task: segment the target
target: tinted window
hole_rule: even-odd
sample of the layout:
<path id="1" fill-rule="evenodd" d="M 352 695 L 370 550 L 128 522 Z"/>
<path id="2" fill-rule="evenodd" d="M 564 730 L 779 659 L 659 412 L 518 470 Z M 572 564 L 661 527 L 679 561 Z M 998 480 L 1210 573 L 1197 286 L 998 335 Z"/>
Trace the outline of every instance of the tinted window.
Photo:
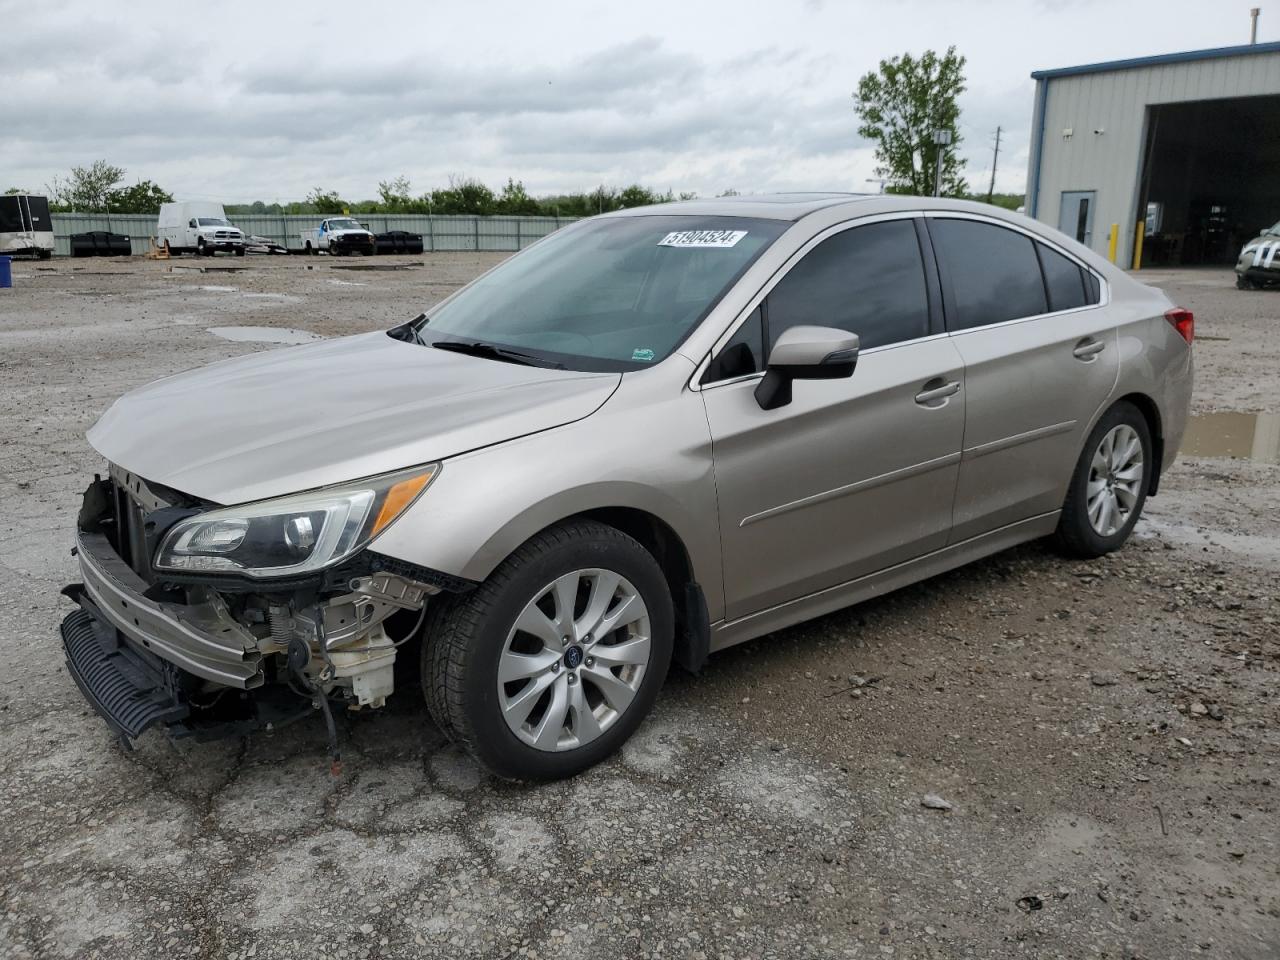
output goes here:
<path id="1" fill-rule="evenodd" d="M 0 232 L 19 232 L 23 230 L 22 219 L 20 215 L 20 208 L 17 196 L 0 196 Z"/>
<path id="2" fill-rule="evenodd" d="M 1082 268 L 1071 260 L 1042 244 L 1037 243 L 1036 248 L 1044 273 L 1044 279 L 1048 294 L 1049 310 L 1056 311 L 1078 308 L 1088 303 Z"/>
<path id="3" fill-rule="evenodd" d="M 1100 303 L 1100 282 L 1096 275 L 1087 270 L 1084 273 L 1087 295 L 1087 301 L 1090 305 Z"/>
<path id="4" fill-rule="evenodd" d="M 940 266 L 950 285 L 950 298 L 947 303 L 949 329 L 966 329 L 1048 312 L 1045 290 L 1032 240 L 1023 234 L 997 226 L 976 221 L 953 219 L 934 219 L 928 223 Z"/>
<path id="5" fill-rule="evenodd" d="M 713 358 L 701 381 L 705 384 L 733 378 L 761 371 L 763 367 L 763 339 L 762 310 L 758 306 L 738 329 L 722 351 Z"/>
<path id="6" fill-rule="evenodd" d="M 767 298 L 766 309 L 770 348 L 787 328 L 798 325 L 814 325 L 840 328 L 858 334 L 863 349 L 920 337 L 929 334 L 928 304 L 923 264 L 913 220 L 903 218 L 850 229 L 829 238 L 813 249 L 782 279 Z"/>

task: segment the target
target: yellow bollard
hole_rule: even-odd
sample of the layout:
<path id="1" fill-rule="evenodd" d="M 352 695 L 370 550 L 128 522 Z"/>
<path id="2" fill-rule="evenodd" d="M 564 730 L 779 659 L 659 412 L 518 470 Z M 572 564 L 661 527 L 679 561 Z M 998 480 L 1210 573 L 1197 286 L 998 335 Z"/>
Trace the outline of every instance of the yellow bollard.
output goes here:
<path id="1" fill-rule="evenodd" d="M 1145 232 L 1145 220 L 1139 220 L 1136 225 L 1136 229 L 1132 269 L 1136 271 L 1141 268 L 1141 262 Z"/>
<path id="2" fill-rule="evenodd" d="M 1108 257 L 1111 263 L 1115 263 L 1117 254 L 1118 223 L 1113 223 L 1110 231 L 1108 245 Z"/>

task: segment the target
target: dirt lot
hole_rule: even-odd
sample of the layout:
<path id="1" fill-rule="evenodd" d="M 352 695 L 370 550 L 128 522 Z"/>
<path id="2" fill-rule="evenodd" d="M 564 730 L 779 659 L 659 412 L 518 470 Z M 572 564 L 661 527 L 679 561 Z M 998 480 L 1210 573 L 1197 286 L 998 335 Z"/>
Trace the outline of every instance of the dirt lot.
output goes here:
<path id="1" fill-rule="evenodd" d="M 410 317 L 498 258 L 461 254 L 428 256 L 406 271 L 339 270 L 327 259 L 216 260 L 243 271 L 199 273 L 200 261 L 17 264 L 15 290 L 0 291 L 0 663 L 0 956 L 7 957 L 874 957 L 1280 957 L 1280 465 L 1185 456 L 1168 476 L 1130 546 L 1102 562 L 1067 562 L 1036 544 L 716 656 L 698 679 L 674 672 L 653 716 L 621 756 L 570 782 L 532 788 L 493 782 L 444 742 L 415 698 L 346 723 L 344 777 L 330 781 L 320 722 L 217 746 L 175 745 L 152 733 L 126 754 L 85 704 L 63 668 L 55 626 L 69 607 L 57 590 L 76 576 L 68 545 L 80 491 L 100 464 L 82 436 L 119 393 L 162 375 L 265 346 L 220 339 L 208 326 L 267 325 L 333 335 L 380 328 Z M 1280 411 L 1280 293 L 1236 292 L 1226 271 L 1162 271 L 1148 276 L 1198 315 L 1196 411 Z M 921 806 L 925 793 L 947 799 L 949 813 Z"/>

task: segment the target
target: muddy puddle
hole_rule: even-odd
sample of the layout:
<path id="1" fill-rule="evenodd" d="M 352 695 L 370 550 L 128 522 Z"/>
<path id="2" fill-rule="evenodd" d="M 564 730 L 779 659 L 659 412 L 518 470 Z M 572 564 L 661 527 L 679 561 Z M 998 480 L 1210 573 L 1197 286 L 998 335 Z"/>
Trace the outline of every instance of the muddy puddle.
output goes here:
<path id="1" fill-rule="evenodd" d="M 208 332 L 224 339 L 236 342 L 282 344 L 300 344 L 313 342 L 324 338 L 319 335 L 298 329 L 257 326 L 218 326 L 206 328 Z"/>
<path id="2" fill-rule="evenodd" d="M 1249 459 L 1265 463 L 1280 463 L 1280 413 L 1263 413 L 1215 412 L 1191 417 L 1180 448 L 1181 455 L 1196 457 L 1231 458 Z"/>

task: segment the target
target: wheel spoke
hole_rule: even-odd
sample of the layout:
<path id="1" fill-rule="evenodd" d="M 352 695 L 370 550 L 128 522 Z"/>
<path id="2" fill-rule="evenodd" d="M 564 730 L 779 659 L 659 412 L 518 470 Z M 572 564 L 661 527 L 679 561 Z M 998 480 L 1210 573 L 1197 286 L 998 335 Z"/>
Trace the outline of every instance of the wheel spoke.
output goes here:
<path id="1" fill-rule="evenodd" d="M 558 683 L 553 686 L 551 701 L 533 733 L 533 745 L 544 750 L 554 750 L 563 731 L 568 707 L 568 697 L 565 683 Z"/>
<path id="2" fill-rule="evenodd" d="M 634 697 L 635 691 L 626 683 L 621 680 L 605 667 L 598 666 L 591 668 L 583 668 L 580 672 L 583 679 L 588 680 L 595 685 L 610 706 L 620 713 L 624 711 Z"/>
<path id="3" fill-rule="evenodd" d="M 536 654 L 526 654 L 508 651 L 503 654 L 499 667 L 499 683 L 503 684 L 530 677 L 543 673 L 562 658 L 560 653 L 553 649 L 544 649 Z"/>
<path id="4" fill-rule="evenodd" d="M 613 602 L 621 577 L 613 572 L 601 570 L 591 581 L 591 588 L 585 611 L 577 623 L 576 638 L 580 639 L 588 634 L 598 636 L 605 632 L 599 629 L 601 621 Z"/>
<path id="5" fill-rule="evenodd" d="M 590 651 L 598 666 L 607 667 L 640 664 L 648 664 L 651 644 L 649 637 L 636 637 L 636 638 L 613 644 L 597 644 Z"/>
<path id="6" fill-rule="evenodd" d="M 574 621 L 574 611 L 580 579 L 580 572 L 574 572 L 560 577 L 555 582 L 552 588 L 556 608 L 555 619 L 555 626 L 560 632 L 560 637 L 572 637 L 572 629 Z"/>
<path id="7" fill-rule="evenodd" d="M 627 626 L 648 615 L 647 609 L 639 595 L 633 594 L 622 600 L 614 610 L 601 622 L 595 635 L 597 639 L 605 637 L 622 627 Z"/>
<path id="8" fill-rule="evenodd" d="M 552 650 L 559 650 L 562 645 L 562 635 L 557 629 L 555 624 L 533 603 L 529 603 L 518 617 L 515 625 L 516 629 L 531 635 L 542 641 L 545 646 Z"/>
<path id="9" fill-rule="evenodd" d="M 1099 479 L 1090 479 L 1087 484 L 1087 501 L 1092 504 L 1100 493 L 1104 490 L 1106 485 L 1105 480 Z"/>
<path id="10" fill-rule="evenodd" d="M 569 687 L 568 695 L 568 704 L 572 712 L 572 724 L 573 732 L 580 745 L 592 741 L 601 735 L 603 731 L 586 698 L 584 692 L 583 684 L 579 683 Z"/>
<path id="11" fill-rule="evenodd" d="M 1088 503 L 1088 511 L 1091 523 L 1097 529 L 1100 524 L 1100 520 L 1104 502 L 1106 498 L 1105 490 L 1100 493 Z"/>
<path id="12" fill-rule="evenodd" d="M 1125 514 L 1132 510 L 1137 501 L 1137 493 L 1127 485 L 1120 484 L 1116 484 L 1113 490 L 1120 507 Z"/>
<path id="13" fill-rule="evenodd" d="M 502 708 L 508 722 L 515 730 L 523 725 L 542 693 L 557 679 L 556 675 L 548 673 L 534 679 L 516 695 L 505 702 Z"/>
<path id="14" fill-rule="evenodd" d="M 1120 482 L 1130 483 L 1141 479 L 1143 472 L 1141 460 L 1136 463 L 1116 473 L 1116 480 Z"/>
<path id="15" fill-rule="evenodd" d="M 1115 498 L 1113 493 L 1109 492 L 1102 496 L 1102 508 L 1099 519 L 1099 530 L 1105 536 L 1110 535 L 1113 530 L 1113 519 L 1115 508 Z"/>

